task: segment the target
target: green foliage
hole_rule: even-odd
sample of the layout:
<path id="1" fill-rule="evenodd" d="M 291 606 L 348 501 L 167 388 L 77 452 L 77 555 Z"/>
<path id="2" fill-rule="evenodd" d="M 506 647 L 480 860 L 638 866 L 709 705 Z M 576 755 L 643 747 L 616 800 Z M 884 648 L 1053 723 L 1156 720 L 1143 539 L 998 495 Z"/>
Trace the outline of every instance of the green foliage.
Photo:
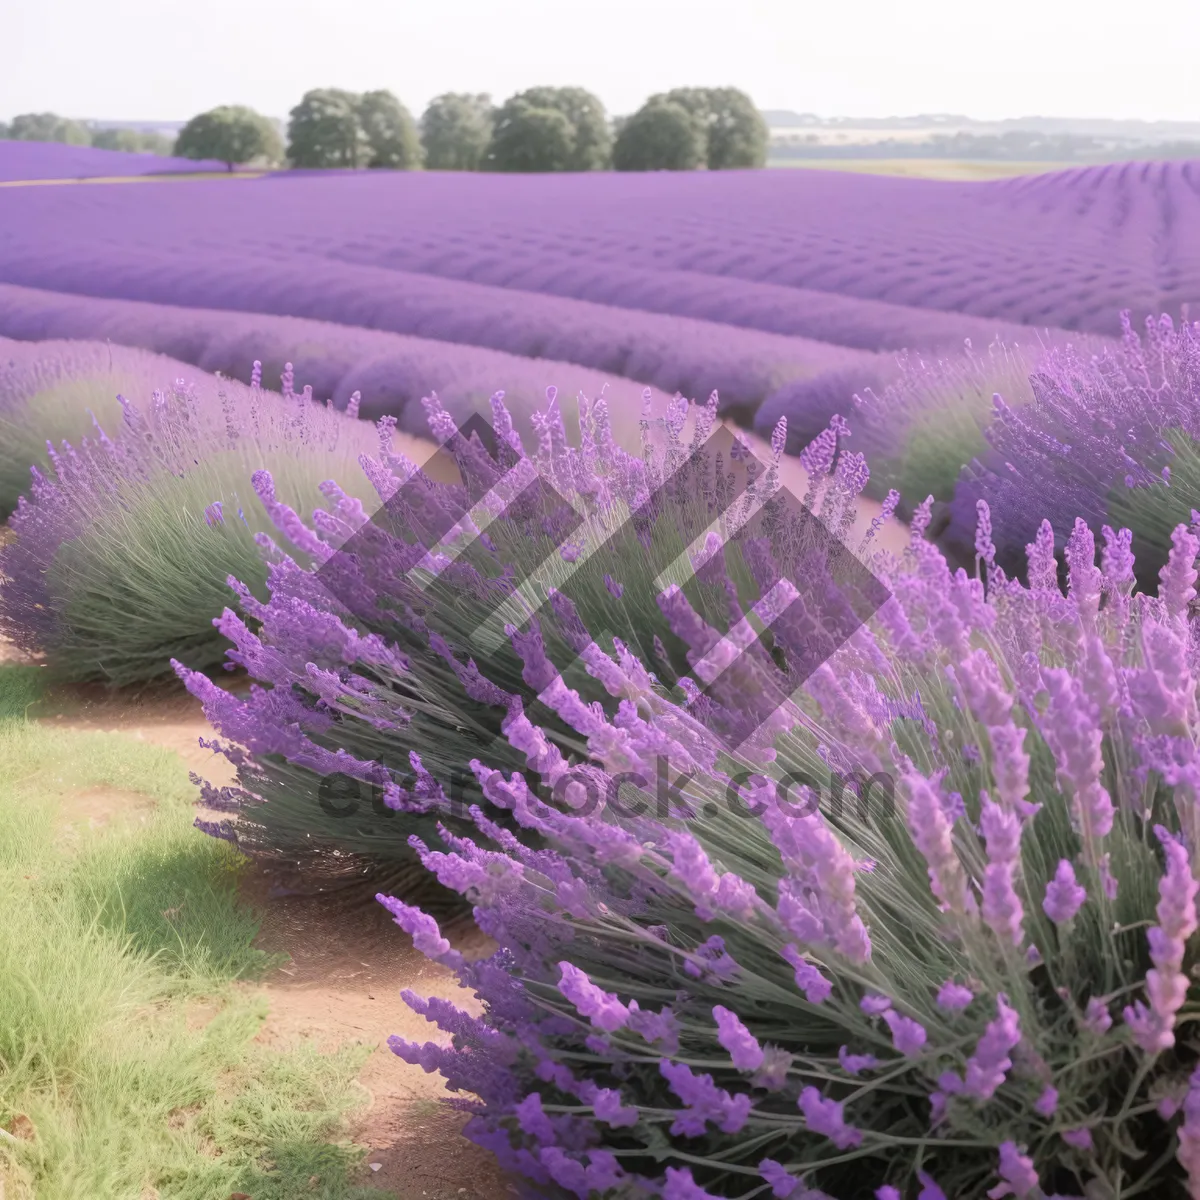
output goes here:
<path id="1" fill-rule="evenodd" d="M 857 399 L 854 426 L 862 432 L 870 465 L 872 490 L 880 495 L 895 487 L 907 507 L 915 507 L 931 494 L 939 503 L 951 501 L 964 466 L 986 450 L 985 430 L 994 415 L 993 398 L 998 393 L 1015 409 L 1034 401 L 1029 377 L 1045 348 L 1039 343 L 1023 346 L 996 341 L 983 354 L 969 347 L 960 355 L 938 361 L 907 353 L 898 357 L 899 375 L 878 396 L 869 390 Z"/>
<path id="2" fill-rule="evenodd" d="M 181 131 L 175 144 L 175 154 L 195 160 L 214 159 L 224 162 L 231 172 L 235 165 L 261 160 L 271 163 L 278 162 L 283 154 L 277 130 L 271 121 L 250 109 L 242 106 L 222 106 L 193 117 Z"/>
<path id="3" fill-rule="evenodd" d="M 92 131 L 92 144 L 95 148 L 133 153 L 149 153 L 168 156 L 174 153 L 175 141 L 159 132 L 123 129 L 98 129 Z"/>
<path id="4" fill-rule="evenodd" d="M 377 90 L 366 93 L 358 102 L 357 111 L 369 148 L 368 167 L 409 170 L 422 166 L 423 151 L 416 123 L 407 108 L 389 91 Z"/>
<path id="5" fill-rule="evenodd" d="M 520 104 L 506 104 L 501 111 L 489 148 L 486 161 L 489 168 L 496 171 L 530 173 L 565 172 L 571 169 L 574 142 L 573 129 L 567 116 L 557 109 Z"/>
<path id="6" fill-rule="evenodd" d="M 287 156 L 292 166 L 311 169 L 359 168 L 416 169 L 422 165 L 423 149 L 416 124 L 406 107 L 388 90 L 375 90 L 362 95 L 338 89 L 316 89 L 308 91 L 289 116 Z"/>
<path id="7" fill-rule="evenodd" d="M 119 735 L 71 732 L 20 720 L 0 720 L 0 1034 L 0 1125 L 30 1136 L 0 1138 L 0 1187 L 11 1200 L 75 1200 L 83 1196 L 208 1200 L 242 1191 L 258 1200 L 290 1200 L 300 1194 L 331 1200 L 380 1196 L 352 1183 L 362 1152 L 343 1141 L 346 1117 L 363 1099 L 355 1077 L 367 1050 L 361 1046 L 323 1055 L 311 1046 L 281 1050 L 256 1040 L 268 1010 L 262 993 L 231 985 L 259 974 L 270 962 L 252 946 L 259 919 L 238 903 L 235 885 L 244 860 L 229 847 L 192 828 L 191 790 L 184 765 L 174 754 Z M 99 809 L 95 796 L 116 790 L 127 807 L 95 829 L 87 818 Z M 0 701 L 14 691 L 12 668 L 0 668 Z"/>
<path id="8" fill-rule="evenodd" d="M 359 96 L 340 89 L 316 89 L 306 92 L 298 105 L 289 113 L 287 156 L 292 166 L 311 169 L 338 168 L 355 168 L 366 165 L 370 158 L 371 149 L 358 112 Z"/>
<path id="9" fill-rule="evenodd" d="M 679 88 L 652 98 L 677 104 L 691 114 L 704 138 L 706 147 L 705 161 L 709 170 L 759 168 L 765 167 L 769 140 L 769 133 L 765 120 L 748 95 L 737 88 Z"/>
<path id="10" fill-rule="evenodd" d="M 79 122 L 50 112 L 21 114 L 15 117 L 8 129 L 7 137 L 12 140 L 20 140 L 63 143 L 75 145 L 91 145 L 91 136 L 86 126 Z"/>
<path id="11" fill-rule="evenodd" d="M 603 106 L 597 97 L 582 88 L 534 87 L 510 97 L 497 112 L 492 140 L 485 158 L 485 166 L 492 170 L 520 172 L 539 171 L 587 171 L 604 169 L 611 163 L 612 137 Z M 554 120 L 548 113 L 561 114 L 562 121 Z"/>
<path id="12" fill-rule="evenodd" d="M 478 170 L 492 137 L 493 109 L 490 98 L 487 94 L 446 93 L 433 99 L 422 116 L 420 124 L 426 167 L 432 170 Z"/>
<path id="13" fill-rule="evenodd" d="M 692 115 L 679 104 L 661 98 L 649 102 L 621 125 L 614 142 L 613 165 L 619 171 L 673 170 L 692 170 L 703 164 L 706 156 L 706 142 Z"/>

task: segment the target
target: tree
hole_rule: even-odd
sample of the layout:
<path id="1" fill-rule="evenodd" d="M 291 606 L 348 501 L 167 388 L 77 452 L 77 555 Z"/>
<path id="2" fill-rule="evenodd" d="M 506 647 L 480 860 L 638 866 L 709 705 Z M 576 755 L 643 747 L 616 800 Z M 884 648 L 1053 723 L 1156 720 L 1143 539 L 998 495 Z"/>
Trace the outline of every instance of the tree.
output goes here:
<path id="1" fill-rule="evenodd" d="M 355 168 L 366 165 L 371 156 L 371 148 L 358 111 L 360 97 L 343 89 L 310 89 L 289 115 L 287 155 L 292 165 L 301 168 Z"/>
<path id="2" fill-rule="evenodd" d="M 220 106 L 192 118 L 181 130 L 175 144 L 175 152 L 178 156 L 195 160 L 214 159 L 224 162 L 230 172 L 236 165 L 262 159 L 272 162 L 280 160 L 282 148 L 277 130 L 273 123 L 253 110 L 242 106 Z"/>
<path id="3" fill-rule="evenodd" d="M 704 164 L 706 156 L 706 138 L 692 115 L 679 104 L 654 98 L 621 124 L 614 143 L 613 162 L 617 171 L 693 170 Z"/>
<path id="4" fill-rule="evenodd" d="M 706 141 L 705 163 L 710 170 L 765 167 L 769 140 L 769 133 L 765 120 L 746 93 L 734 88 L 678 88 L 652 99 L 675 103 L 691 113 Z"/>
<path id="5" fill-rule="evenodd" d="M 568 118 L 559 109 L 522 104 L 506 105 L 504 118 L 498 121 L 488 150 L 487 165 L 495 171 L 534 173 L 570 171 L 575 147 L 574 130 Z"/>
<path id="6" fill-rule="evenodd" d="M 90 133 L 82 123 L 51 113 L 28 113 L 15 116 L 9 128 L 8 137 L 13 140 L 65 143 L 75 145 L 89 145 L 91 141 Z"/>
<path id="7" fill-rule="evenodd" d="M 8 140 L 10 137 L 10 130 L 8 124 L 0 120 L 0 140 Z"/>
<path id="8" fill-rule="evenodd" d="M 367 167 L 409 170 L 422 166 L 423 150 L 415 121 L 406 107 L 389 90 L 370 91 L 362 96 L 357 105 L 358 117 L 369 147 Z"/>
<path id="9" fill-rule="evenodd" d="M 122 128 L 92 130 L 92 145 L 100 149 L 139 153 L 150 153 L 165 156 L 173 154 L 174 141 L 160 133 Z"/>
<path id="10" fill-rule="evenodd" d="M 434 170 L 478 170 L 491 140 L 494 121 L 494 114 L 490 96 L 483 94 L 446 93 L 432 100 L 422 116 L 420 123 L 426 166 Z"/>
<path id="11" fill-rule="evenodd" d="M 541 169 L 573 171 L 604 170 L 611 161 L 612 137 L 604 108 L 598 98 L 581 88 L 536 87 L 517 94 L 506 101 L 497 112 L 492 142 L 484 164 L 495 170 L 518 170 L 527 169 L 504 164 L 506 160 L 498 152 L 501 145 L 512 145 L 512 140 L 506 132 L 509 123 L 518 121 L 527 134 L 531 127 L 528 112 L 535 110 L 559 112 L 567 122 L 570 142 L 564 165 Z M 558 123 L 538 118 L 547 129 L 559 129 Z M 542 158 L 554 158 L 548 151 Z"/>

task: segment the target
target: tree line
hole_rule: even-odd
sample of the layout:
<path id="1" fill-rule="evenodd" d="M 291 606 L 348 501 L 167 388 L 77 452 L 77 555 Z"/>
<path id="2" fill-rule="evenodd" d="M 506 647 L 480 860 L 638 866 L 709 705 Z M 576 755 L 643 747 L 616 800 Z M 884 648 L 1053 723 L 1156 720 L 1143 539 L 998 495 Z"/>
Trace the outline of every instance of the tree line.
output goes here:
<path id="1" fill-rule="evenodd" d="M 336 88 L 311 89 L 290 112 L 285 142 L 276 123 L 244 106 L 222 106 L 193 117 L 180 132 L 172 153 L 181 157 L 222 161 L 230 169 L 243 164 L 279 165 L 303 169 L 414 169 L 515 172 L 631 171 L 757 168 L 765 166 L 769 137 L 766 123 L 748 95 L 736 88 L 679 88 L 653 96 L 633 115 L 611 120 L 598 97 L 582 88 L 537 86 L 514 95 L 496 107 L 487 94 L 447 93 L 434 98 L 418 120 L 389 90 L 354 93 Z M 31 128 L 62 135 L 86 127 L 48 114 L 15 118 L 8 137 L 28 137 Z M 75 140 L 67 136 L 44 136 L 36 140 Z"/>
<path id="2" fill-rule="evenodd" d="M 0 140 L 19 140 L 62 143 L 110 150 L 170 155 L 174 144 L 174 139 L 157 132 L 128 129 L 98 129 L 84 122 L 62 117 L 57 114 L 44 112 L 22 114 L 15 117 L 10 125 L 0 121 Z"/>

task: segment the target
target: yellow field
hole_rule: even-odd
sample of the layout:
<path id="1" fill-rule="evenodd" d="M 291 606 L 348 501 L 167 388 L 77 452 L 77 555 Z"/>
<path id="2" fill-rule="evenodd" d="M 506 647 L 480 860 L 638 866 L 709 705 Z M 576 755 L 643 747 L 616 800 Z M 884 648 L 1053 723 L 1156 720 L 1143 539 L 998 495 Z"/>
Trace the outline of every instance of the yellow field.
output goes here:
<path id="1" fill-rule="evenodd" d="M 261 178 L 265 172 L 198 172 L 155 175 L 106 177 L 20 180 L 0 182 L 0 188 L 54 185 L 85 184 L 120 184 L 154 182 L 190 181 L 208 179 L 254 179 Z"/>
<path id="2" fill-rule="evenodd" d="M 780 159 L 768 162 L 769 168 L 801 169 L 805 168 L 860 173 L 871 173 L 905 177 L 957 181 L 981 181 L 1025 175 L 1044 174 L 1080 165 L 1072 163 L 931 159 L 864 159 Z"/>

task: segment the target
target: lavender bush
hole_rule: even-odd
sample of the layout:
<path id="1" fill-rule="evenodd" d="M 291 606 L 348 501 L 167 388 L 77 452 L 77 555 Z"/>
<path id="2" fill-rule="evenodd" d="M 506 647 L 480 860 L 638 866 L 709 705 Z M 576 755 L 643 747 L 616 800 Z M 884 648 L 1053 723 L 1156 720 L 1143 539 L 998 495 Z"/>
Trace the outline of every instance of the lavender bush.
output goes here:
<path id="1" fill-rule="evenodd" d="M 0 549 L 0 630 L 24 650 L 45 655 L 47 670 L 56 678 L 130 684 L 170 675 L 172 657 L 207 670 L 221 663 L 225 646 L 212 622 L 223 606 L 226 577 L 232 573 L 260 591 L 265 574 L 255 537 L 269 522 L 247 483 L 254 471 L 271 466 L 280 492 L 307 513 L 319 498 L 319 485 L 332 475 L 348 476 L 360 453 L 372 444 L 371 427 L 313 402 L 310 389 L 294 395 L 290 370 L 285 374 L 283 397 L 229 381 L 174 382 L 144 406 L 123 398 L 120 427 L 96 425 L 93 436 L 49 451 L 51 471 L 33 470 L 33 484 L 9 522 L 16 538 Z"/>
<path id="2" fill-rule="evenodd" d="M 986 497 L 991 507 L 994 540 L 1003 565 L 1016 570 L 1044 514 L 1058 533 L 1057 551 L 1074 517 L 1081 516 L 1096 533 L 1106 523 L 1131 528 L 1140 586 L 1151 591 L 1170 551 L 1173 530 L 1180 522 L 1193 523 L 1200 501 L 1200 324 L 1185 321 L 1177 326 L 1167 315 L 1146 321 L 1144 338 L 1139 337 L 1125 312 L 1122 344 L 1093 353 L 1080 346 L 1058 346 L 1046 355 L 1029 381 L 1035 402 L 1018 408 L 998 400 L 984 453 L 967 466 L 957 489 L 948 540 L 958 548 L 971 545 L 976 501 Z"/>
<path id="3" fill-rule="evenodd" d="M 856 395 L 853 420 L 871 465 L 873 489 L 899 490 L 904 508 L 910 512 L 929 495 L 942 504 L 952 499 L 960 470 L 986 448 L 984 433 L 993 411 L 993 397 L 999 393 L 1014 408 L 1024 407 L 1032 398 L 1029 376 L 1047 347 L 1035 339 L 1025 345 L 993 341 L 980 353 L 968 341 L 959 355 L 934 359 L 914 352 L 899 355 L 897 375 L 879 392 L 869 388 Z"/>
<path id="4" fill-rule="evenodd" d="M 6 519 L 15 509 L 18 497 L 30 486 L 30 466 L 37 465 L 44 473 L 50 466 L 45 443 L 75 442 L 92 431 L 92 418 L 110 428 L 121 418 L 117 394 L 146 395 L 156 386 L 188 369 L 181 363 L 139 350 L 96 342 L 63 342 L 22 343 L 0 338 L 0 519 Z"/>
<path id="5" fill-rule="evenodd" d="M 1192 990 L 1200 820 L 1195 807 L 1198 643 L 1189 621 L 1200 541 L 1178 526 L 1156 599 L 1136 592 L 1129 531 L 1105 529 L 1101 555 L 1082 520 L 1068 538 L 1069 589 L 1059 590 L 1049 523 L 1030 544 L 1027 586 L 998 567 L 986 503 L 978 509 L 979 578 L 951 569 L 925 537 L 930 505 L 917 508 L 908 553 L 872 562 L 891 594 L 873 619 L 812 670 L 812 645 L 840 609 L 814 608 L 787 579 L 795 523 L 768 518 L 740 539 L 735 520 L 703 533 L 734 487 L 774 517 L 773 469 L 727 481 L 725 464 L 692 457 L 678 407 L 638 460 L 614 452 L 601 408 L 585 413 L 583 446 L 570 449 L 552 407 L 535 460 L 523 456 L 497 404 L 498 442 L 522 480 L 546 478 L 585 515 L 566 556 L 492 507 L 485 537 L 446 514 L 463 508 L 385 454 L 369 467 L 387 496 L 413 484 L 404 512 L 438 526 L 467 556 L 435 556 L 376 525 L 354 553 L 333 553 L 365 529 L 363 514 L 344 497 L 308 531 L 284 505 L 271 509 L 281 531 L 323 565 L 311 570 L 274 551 L 270 602 L 246 604 L 258 633 L 229 611 L 221 620 L 249 671 L 272 686 L 242 701 L 181 668 L 240 765 L 240 787 L 205 796 L 238 812 L 219 835 L 270 824 L 253 786 L 265 760 L 365 785 L 400 836 L 445 814 L 438 850 L 422 830 L 410 844 L 432 876 L 467 898 L 496 952 L 467 962 L 409 898 L 379 897 L 427 956 L 452 969 L 483 1004 L 482 1015 L 405 991 L 404 1000 L 449 1036 L 450 1044 L 391 1041 L 398 1056 L 444 1075 L 471 1115 L 468 1134 L 541 1189 L 612 1195 L 922 1198 L 1200 1196 L 1200 1071 L 1187 1028 L 1200 1012 Z M 663 577 L 607 538 L 611 524 L 686 461 L 696 489 L 677 486 L 649 518 L 696 555 Z M 835 423 L 805 452 L 814 495 L 836 531 L 867 475 Z M 480 613 L 520 597 L 539 615 L 508 623 L 494 650 L 475 659 Z M 761 695 L 778 673 L 804 686 L 759 724 Z M 478 441 L 451 441 L 466 488 L 486 466 Z M 466 765 L 473 836 L 461 835 L 452 773 Z M 771 628 L 762 653 L 747 652 L 746 616 Z M 832 771 L 859 781 L 826 798 L 819 782 Z M 894 779 L 895 806 L 880 802 L 866 777 Z M 545 572 L 524 588 L 518 546 Z M 669 760 L 665 810 L 656 760 Z M 615 803 L 589 804 L 620 778 Z"/>

